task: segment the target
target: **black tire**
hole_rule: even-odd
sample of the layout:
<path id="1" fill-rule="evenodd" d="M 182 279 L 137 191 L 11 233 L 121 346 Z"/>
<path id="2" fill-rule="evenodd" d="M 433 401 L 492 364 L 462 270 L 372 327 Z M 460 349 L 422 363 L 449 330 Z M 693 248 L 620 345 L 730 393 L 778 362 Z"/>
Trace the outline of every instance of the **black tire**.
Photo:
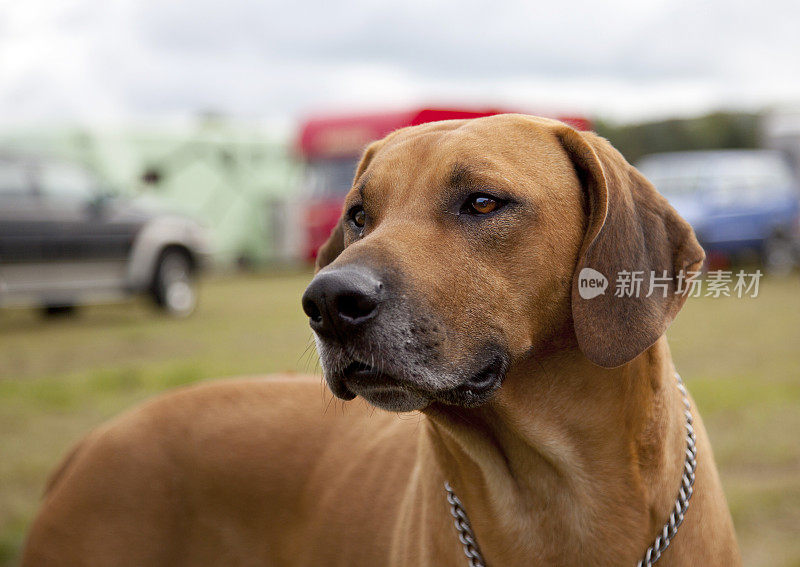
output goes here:
<path id="1" fill-rule="evenodd" d="M 41 307 L 41 311 L 42 315 L 48 318 L 68 317 L 75 316 L 77 312 L 77 307 L 73 304 L 55 304 L 53 305 L 45 305 Z"/>
<path id="2" fill-rule="evenodd" d="M 162 253 L 156 267 L 151 288 L 151 295 L 157 307 L 167 314 L 174 317 L 185 317 L 189 315 L 195 310 L 197 299 L 196 279 L 191 259 L 185 251 L 177 248 L 169 248 Z"/>

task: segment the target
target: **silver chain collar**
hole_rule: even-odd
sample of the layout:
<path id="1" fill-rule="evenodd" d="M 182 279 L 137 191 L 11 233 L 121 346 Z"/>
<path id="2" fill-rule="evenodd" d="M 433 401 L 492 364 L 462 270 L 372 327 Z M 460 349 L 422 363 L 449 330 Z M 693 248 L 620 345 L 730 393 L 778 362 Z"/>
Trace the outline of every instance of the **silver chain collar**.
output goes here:
<path id="1" fill-rule="evenodd" d="M 667 549 L 683 521 L 693 493 L 693 487 L 697 462 L 696 436 L 693 427 L 693 419 L 687 391 L 680 376 L 675 373 L 678 388 L 683 397 L 686 434 L 686 442 L 685 457 L 680 489 L 670 516 L 652 545 L 647 549 L 642 560 L 637 563 L 637 567 L 650 567 L 659 560 L 663 552 Z M 486 567 L 485 563 L 469 520 L 462 503 L 453 490 L 448 481 L 444 485 L 451 514 L 470 567 Z"/>

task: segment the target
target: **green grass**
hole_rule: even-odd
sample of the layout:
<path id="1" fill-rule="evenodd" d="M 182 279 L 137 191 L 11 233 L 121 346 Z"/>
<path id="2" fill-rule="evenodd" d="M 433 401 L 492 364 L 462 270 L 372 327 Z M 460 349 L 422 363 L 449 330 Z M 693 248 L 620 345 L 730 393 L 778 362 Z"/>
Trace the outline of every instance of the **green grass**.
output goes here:
<path id="1" fill-rule="evenodd" d="M 99 422 L 141 400 L 167 388 L 212 377 L 287 371 L 318 371 L 308 328 L 298 303 L 309 273 L 269 277 L 253 276 L 214 280 L 203 284 L 200 310 L 188 320 L 169 320 L 154 313 L 145 302 L 82 309 L 75 317 L 47 321 L 33 311 L 0 311 L 0 566 L 13 565 L 47 476 L 69 446 Z M 676 364 L 697 401 L 709 431 L 747 565 L 800 566 L 800 538 L 796 538 L 800 519 L 800 280 L 762 280 L 759 298 L 692 298 L 668 334 Z"/>
<path id="2" fill-rule="evenodd" d="M 764 279 L 758 298 L 690 299 L 668 334 L 675 362 L 697 402 L 710 435 L 725 490 L 736 526 L 746 565 L 800 566 L 800 540 L 797 536 L 800 523 L 800 282 L 796 277 L 785 280 Z"/>
<path id="3" fill-rule="evenodd" d="M 200 308 L 190 319 L 173 321 L 154 312 L 146 301 L 81 309 L 75 317 L 47 320 L 35 311 L 0 311 L 0 566 L 13 565 L 28 524 L 36 510 L 45 479 L 69 446 L 100 422 L 143 399 L 171 387 L 213 377 L 292 371 L 317 372 L 316 356 L 310 347 L 311 333 L 300 307 L 300 295 L 311 274 L 306 273 L 276 277 L 241 277 L 209 281 L 202 286 Z"/>

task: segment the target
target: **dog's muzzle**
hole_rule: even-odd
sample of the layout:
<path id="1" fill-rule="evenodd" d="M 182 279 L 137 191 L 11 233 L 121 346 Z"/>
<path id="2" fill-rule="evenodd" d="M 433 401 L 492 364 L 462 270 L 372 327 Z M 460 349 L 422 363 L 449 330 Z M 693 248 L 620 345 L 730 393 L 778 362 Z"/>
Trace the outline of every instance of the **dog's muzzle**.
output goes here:
<path id="1" fill-rule="evenodd" d="M 445 356 L 446 328 L 422 302 L 411 298 L 396 276 L 386 279 L 370 268 L 357 265 L 346 265 L 339 267 L 331 267 L 318 273 L 306 290 L 302 299 L 303 308 L 316 335 L 319 354 L 326 380 L 334 395 L 347 401 L 359 395 L 375 406 L 392 411 L 407 411 L 421 409 L 436 401 L 451 405 L 474 406 L 485 402 L 500 385 L 510 364 L 505 350 L 495 343 L 489 343 L 475 349 L 467 362 L 454 366 Z"/>

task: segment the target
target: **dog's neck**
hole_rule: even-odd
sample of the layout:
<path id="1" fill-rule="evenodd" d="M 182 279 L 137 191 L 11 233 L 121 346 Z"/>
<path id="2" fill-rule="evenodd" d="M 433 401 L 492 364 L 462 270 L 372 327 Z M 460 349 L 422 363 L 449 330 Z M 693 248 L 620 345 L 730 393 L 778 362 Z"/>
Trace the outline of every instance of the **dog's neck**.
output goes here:
<path id="1" fill-rule="evenodd" d="M 481 408 L 467 410 L 435 406 L 427 409 L 426 441 L 447 480 L 451 482 L 468 511 L 479 542 L 490 563 L 512 565 L 518 561 L 569 564 L 591 557 L 590 563 L 599 565 L 596 546 L 615 542 L 614 562 L 629 555 L 633 565 L 667 516 L 678 488 L 683 460 L 684 437 L 680 394 L 676 388 L 668 348 L 663 338 L 635 360 L 617 369 L 601 369 L 576 351 L 524 361 L 513 368 L 494 401 Z"/>

